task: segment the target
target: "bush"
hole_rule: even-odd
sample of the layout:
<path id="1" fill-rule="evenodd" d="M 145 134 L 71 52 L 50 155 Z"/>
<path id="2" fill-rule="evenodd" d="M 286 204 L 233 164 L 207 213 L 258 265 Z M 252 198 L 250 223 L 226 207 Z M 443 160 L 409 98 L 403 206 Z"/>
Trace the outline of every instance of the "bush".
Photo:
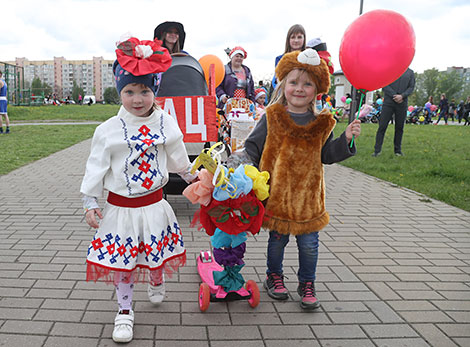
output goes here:
<path id="1" fill-rule="evenodd" d="M 105 103 L 110 104 L 118 104 L 120 101 L 119 95 L 118 94 L 116 88 L 112 87 L 107 87 L 109 88 L 106 88 L 103 95 Z"/>

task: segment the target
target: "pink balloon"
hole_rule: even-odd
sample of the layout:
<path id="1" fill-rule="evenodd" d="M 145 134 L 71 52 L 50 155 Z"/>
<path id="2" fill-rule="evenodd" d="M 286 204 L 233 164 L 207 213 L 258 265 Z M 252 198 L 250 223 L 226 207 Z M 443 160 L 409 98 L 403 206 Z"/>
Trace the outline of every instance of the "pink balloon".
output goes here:
<path id="1" fill-rule="evenodd" d="M 413 106 L 409 106 L 408 109 L 409 112 L 413 112 L 414 108 Z"/>
<path id="2" fill-rule="evenodd" d="M 346 101 L 346 96 L 342 96 L 341 99 L 341 100 L 344 104 Z"/>
<path id="3" fill-rule="evenodd" d="M 431 105 L 430 109 L 432 110 L 430 111 L 434 111 L 437 110 L 437 106 L 435 105 Z"/>
<path id="4" fill-rule="evenodd" d="M 373 10 L 362 15 L 349 25 L 344 34 L 341 42 L 339 54 L 340 65 L 347 79 L 355 88 L 370 91 L 384 87 L 398 79 L 406 70 L 414 57 L 416 40 L 413 28 L 407 19 L 397 12 L 386 10 Z"/>

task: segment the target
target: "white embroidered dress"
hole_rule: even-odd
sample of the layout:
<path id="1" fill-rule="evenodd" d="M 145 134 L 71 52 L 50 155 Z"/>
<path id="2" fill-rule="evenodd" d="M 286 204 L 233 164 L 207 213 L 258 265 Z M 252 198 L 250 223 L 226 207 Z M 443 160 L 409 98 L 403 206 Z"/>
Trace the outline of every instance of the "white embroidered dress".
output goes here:
<path id="1" fill-rule="evenodd" d="M 99 197 L 106 190 L 130 198 L 143 196 L 156 191 L 164 186 L 168 180 L 168 172 L 184 173 L 189 171 L 190 164 L 183 141 L 183 136 L 175 120 L 163 110 L 156 110 L 148 117 L 136 117 L 121 107 L 118 114 L 97 127 L 94 134 L 90 153 L 80 191 L 86 196 Z M 144 207 L 132 208 L 119 207 L 106 203 L 101 222 L 88 249 L 87 264 L 87 280 L 103 280 L 114 283 L 115 274 L 123 272 L 134 272 L 135 281 L 146 281 L 146 270 L 164 270 L 169 275 L 186 262 L 186 257 L 182 234 L 174 212 L 168 202 L 163 199 L 158 202 Z"/>

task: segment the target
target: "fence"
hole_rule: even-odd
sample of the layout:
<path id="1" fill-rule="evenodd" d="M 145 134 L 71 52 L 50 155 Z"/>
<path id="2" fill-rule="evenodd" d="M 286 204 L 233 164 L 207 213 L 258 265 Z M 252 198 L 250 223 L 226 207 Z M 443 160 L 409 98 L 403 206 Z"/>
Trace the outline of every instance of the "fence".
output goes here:
<path id="1" fill-rule="evenodd" d="M 8 89 L 7 96 L 9 104 L 17 106 L 22 105 L 26 106 L 35 105 L 40 105 L 43 103 L 44 97 L 33 96 L 30 89 L 24 89 L 24 68 L 20 66 L 7 63 L 3 62 L 0 62 L 0 70 L 3 74 L 3 79 L 6 81 Z"/>

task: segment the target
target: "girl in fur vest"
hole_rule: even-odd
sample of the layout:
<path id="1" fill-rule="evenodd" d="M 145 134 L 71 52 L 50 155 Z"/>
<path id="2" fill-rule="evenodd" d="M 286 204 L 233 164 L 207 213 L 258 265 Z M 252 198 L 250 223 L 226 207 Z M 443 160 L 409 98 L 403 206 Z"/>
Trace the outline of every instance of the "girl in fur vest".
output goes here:
<path id="1" fill-rule="evenodd" d="M 266 205 L 267 218 L 262 225 L 270 231 L 267 252 L 267 275 L 264 286 L 269 296 L 278 300 L 288 299 L 288 291 L 284 284 L 283 267 L 284 250 L 291 234 L 296 237 L 299 255 L 298 284 L 297 291 L 300 297 L 300 306 L 304 309 L 314 309 L 320 306 L 315 291 L 316 268 L 318 259 L 319 231 L 329 223 L 329 216 L 325 208 L 325 190 L 323 164 L 330 164 L 342 161 L 354 155 L 356 151 L 355 146 L 350 146 L 352 139 L 360 135 L 360 120 L 354 120 L 338 138 L 333 139 L 334 117 L 327 109 L 318 114 L 314 113 L 317 94 L 327 93 L 330 85 L 330 77 L 327 63 L 312 48 L 301 52 L 297 51 L 285 54 L 276 67 L 276 75 L 280 81 L 276 89 L 275 94 L 263 117 L 245 142 L 245 151 L 255 165 L 270 174 L 270 196 Z"/>

